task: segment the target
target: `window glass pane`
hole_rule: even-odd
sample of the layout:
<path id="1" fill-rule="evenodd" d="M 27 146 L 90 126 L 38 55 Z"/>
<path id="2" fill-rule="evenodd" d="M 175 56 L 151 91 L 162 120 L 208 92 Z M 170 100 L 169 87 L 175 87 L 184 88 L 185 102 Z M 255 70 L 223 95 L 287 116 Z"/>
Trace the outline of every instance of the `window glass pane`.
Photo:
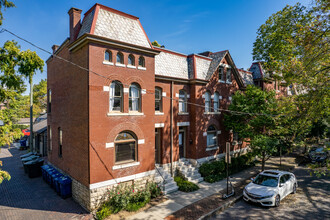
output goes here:
<path id="1" fill-rule="evenodd" d="M 121 86 L 117 83 L 112 83 L 115 84 L 115 91 L 114 96 L 121 96 Z"/>
<path id="2" fill-rule="evenodd" d="M 161 96 L 160 91 L 161 90 L 157 89 L 155 91 L 155 99 L 159 100 Z"/>
<path id="3" fill-rule="evenodd" d="M 208 133 L 207 136 L 207 146 L 217 145 L 216 144 L 216 136 L 214 132 L 210 133 Z"/>
<path id="4" fill-rule="evenodd" d="M 214 101 L 214 112 L 218 112 L 218 107 L 219 109 L 218 102 L 217 101 Z"/>
<path id="5" fill-rule="evenodd" d="M 155 100 L 155 111 L 161 111 L 160 106 L 160 101 L 159 100 Z"/>
<path id="6" fill-rule="evenodd" d="M 227 81 L 230 82 L 231 82 L 231 70 L 229 67 L 227 70 L 227 75 L 226 73 L 227 77 Z"/>
<path id="7" fill-rule="evenodd" d="M 115 140 L 115 141 L 128 140 L 135 139 L 131 134 L 126 132 L 121 132 L 123 133 L 118 134 Z"/>
<path id="8" fill-rule="evenodd" d="M 105 58 L 103 58 L 107 61 L 111 60 L 110 59 L 110 56 L 108 51 L 106 51 L 105 54 Z"/>
<path id="9" fill-rule="evenodd" d="M 139 57 L 139 66 L 145 67 L 145 61 L 143 57 L 141 57 L 143 56 Z"/>
<path id="10" fill-rule="evenodd" d="M 112 110 L 115 111 L 121 111 L 121 98 L 115 97 L 113 101 L 113 106 Z"/>
<path id="11" fill-rule="evenodd" d="M 133 65 L 134 66 L 135 65 L 134 56 L 133 55 L 129 55 L 128 59 L 128 63 L 129 65 Z"/>
<path id="12" fill-rule="evenodd" d="M 135 142 L 128 142 L 124 143 L 117 143 L 116 146 L 116 162 L 127 161 L 134 161 L 135 159 Z"/>
<path id="13" fill-rule="evenodd" d="M 118 53 L 117 56 L 117 62 L 119 63 L 123 63 L 123 55 L 120 53 Z"/>

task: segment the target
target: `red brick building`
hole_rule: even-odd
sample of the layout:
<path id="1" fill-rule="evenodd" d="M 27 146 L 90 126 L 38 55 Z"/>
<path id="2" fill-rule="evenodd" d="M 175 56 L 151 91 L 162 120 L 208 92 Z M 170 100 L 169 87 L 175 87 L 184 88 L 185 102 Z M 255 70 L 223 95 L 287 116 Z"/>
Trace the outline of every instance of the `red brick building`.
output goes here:
<path id="1" fill-rule="evenodd" d="M 207 160 L 223 157 L 226 142 L 231 142 L 233 152 L 243 149 L 245 145 L 235 139 L 235 135 L 226 130 L 222 122 L 223 116 L 221 109 L 226 109 L 230 103 L 232 94 L 252 82 L 252 74 L 237 69 L 229 51 L 213 52 L 186 55 L 163 48 L 157 48 L 152 46 L 138 18 L 102 5 L 97 4 L 85 13 L 83 20 L 81 20 L 81 10 L 74 8 L 69 9 L 70 29 L 70 37 L 63 42 L 61 46 L 53 46 L 54 55 L 47 60 L 48 94 L 48 134 L 49 138 L 48 153 L 49 162 L 73 178 L 73 197 L 84 207 L 89 210 L 94 209 L 104 197 L 103 195 L 108 188 L 119 182 L 128 182 L 138 185 L 154 179 L 162 180 L 159 174 L 169 173 L 176 167 L 180 169 L 189 163 L 196 166 Z M 198 182 L 202 179 L 196 170 L 183 173 L 193 181 Z M 178 188 L 173 181 L 168 181 L 164 191 L 169 192 Z M 58 57 L 63 58 L 69 62 L 64 61 Z"/>

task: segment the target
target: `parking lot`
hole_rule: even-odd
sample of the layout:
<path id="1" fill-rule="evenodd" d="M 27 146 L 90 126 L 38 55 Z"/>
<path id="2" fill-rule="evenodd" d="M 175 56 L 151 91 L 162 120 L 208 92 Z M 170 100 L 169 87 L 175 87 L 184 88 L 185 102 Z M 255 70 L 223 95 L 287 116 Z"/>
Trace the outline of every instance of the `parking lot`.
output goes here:
<path id="1" fill-rule="evenodd" d="M 310 176 L 310 173 L 308 168 L 304 166 L 298 166 L 293 172 L 298 180 L 298 184 L 299 186 L 296 194 L 291 194 L 281 201 L 280 207 L 274 208 L 261 207 L 260 205 L 245 202 L 244 200 L 241 200 L 214 218 L 212 219 L 321 219 L 319 220 L 330 219 L 330 177 L 323 177 L 319 178 Z"/>

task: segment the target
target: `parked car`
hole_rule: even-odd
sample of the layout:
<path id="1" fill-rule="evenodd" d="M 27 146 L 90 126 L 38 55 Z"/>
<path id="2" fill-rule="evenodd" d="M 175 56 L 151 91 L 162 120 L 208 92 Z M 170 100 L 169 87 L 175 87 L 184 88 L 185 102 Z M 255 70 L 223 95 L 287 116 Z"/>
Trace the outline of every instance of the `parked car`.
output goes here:
<path id="1" fill-rule="evenodd" d="M 310 150 L 308 156 L 309 154 L 309 158 L 312 163 L 325 163 L 328 155 L 327 156 L 327 152 L 326 152 L 324 147 L 320 146 L 322 147 L 314 147 Z"/>
<path id="2" fill-rule="evenodd" d="M 244 188 L 243 195 L 243 199 L 246 201 L 251 201 L 257 203 L 259 203 L 264 206 L 274 206 L 278 207 L 280 205 L 280 201 L 285 198 L 288 194 L 292 193 L 296 193 L 296 190 L 298 186 L 296 178 L 294 174 L 289 172 L 276 170 L 267 170 L 260 173 Z"/>
<path id="3" fill-rule="evenodd" d="M 30 134 L 30 130 L 28 129 L 23 129 L 22 131 L 24 135 L 25 136 L 29 136 Z"/>

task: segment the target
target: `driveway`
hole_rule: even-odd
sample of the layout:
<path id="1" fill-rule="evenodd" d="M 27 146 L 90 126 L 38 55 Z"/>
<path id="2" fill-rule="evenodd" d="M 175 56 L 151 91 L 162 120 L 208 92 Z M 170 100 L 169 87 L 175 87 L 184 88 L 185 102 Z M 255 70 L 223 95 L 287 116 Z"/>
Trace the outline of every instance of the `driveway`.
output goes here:
<path id="1" fill-rule="evenodd" d="M 246 201 L 241 200 L 234 205 L 212 219 L 313 219 L 317 220 L 330 219 L 330 178 L 326 177 L 318 178 L 310 176 L 308 168 L 304 167 L 298 167 L 293 171 L 298 180 L 298 188 L 296 194 L 291 194 L 281 201 L 280 207 L 274 208 L 275 207 L 267 208 L 252 204 L 244 202 Z"/>
<path id="2" fill-rule="evenodd" d="M 11 181 L 4 181 L 0 186 L 0 219 L 8 219 L 12 220 L 21 219 L 32 219 L 36 220 L 43 219 L 89 219 L 93 217 L 88 213 L 71 198 L 63 199 L 59 196 L 56 193 L 41 177 L 30 179 L 25 173 L 19 156 L 25 153 L 14 148 L 0 148 L 0 159 L 3 163 L 2 169 L 8 171 L 11 176 Z"/>

